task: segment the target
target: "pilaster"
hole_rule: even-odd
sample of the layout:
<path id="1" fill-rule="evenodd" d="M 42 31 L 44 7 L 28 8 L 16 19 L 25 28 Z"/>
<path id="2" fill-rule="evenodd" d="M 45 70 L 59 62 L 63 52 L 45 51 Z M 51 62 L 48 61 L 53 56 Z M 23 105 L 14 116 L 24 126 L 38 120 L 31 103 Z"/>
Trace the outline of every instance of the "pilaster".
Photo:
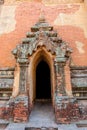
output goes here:
<path id="1" fill-rule="evenodd" d="M 19 87 L 19 95 L 22 94 L 27 94 L 27 79 L 28 73 L 27 75 L 28 71 L 28 63 L 22 63 L 24 64 L 19 64 L 20 68 L 20 74 Z"/>

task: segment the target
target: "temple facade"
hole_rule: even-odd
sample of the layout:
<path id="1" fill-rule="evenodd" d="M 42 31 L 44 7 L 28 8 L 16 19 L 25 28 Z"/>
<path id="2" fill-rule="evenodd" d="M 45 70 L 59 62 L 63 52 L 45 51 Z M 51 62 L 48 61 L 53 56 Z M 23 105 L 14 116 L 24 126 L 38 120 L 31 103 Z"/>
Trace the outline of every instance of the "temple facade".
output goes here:
<path id="1" fill-rule="evenodd" d="M 0 104 L 1 102 L 0 110 L 0 119 L 10 120 L 14 122 L 24 122 L 28 121 L 31 112 L 33 108 L 36 101 L 50 100 L 54 110 L 55 120 L 56 123 L 67 124 L 73 122 L 84 120 L 87 120 L 87 59 L 87 44 L 86 46 L 87 38 L 87 4 L 86 0 L 33 0 L 9 0 L 3 1 L 0 1 L 0 42 L 1 40 L 0 49 Z"/>

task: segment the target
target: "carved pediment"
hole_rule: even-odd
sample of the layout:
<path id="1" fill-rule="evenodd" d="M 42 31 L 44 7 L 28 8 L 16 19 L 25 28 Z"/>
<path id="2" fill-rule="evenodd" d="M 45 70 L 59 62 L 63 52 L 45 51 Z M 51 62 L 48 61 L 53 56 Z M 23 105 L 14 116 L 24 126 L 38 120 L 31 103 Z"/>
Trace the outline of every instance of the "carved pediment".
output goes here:
<path id="1" fill-rule="evenodd" d="M 28 56 L 30 56 L 34 53 L 33 52 L 37 51 L 38 46 L 39 47 L 43 47 L 42 46 L 46 47 L 47 51 L 50 51 L 52 55 L 53 54 L 57 55 L 56 56 L 56 59 L 55 59 L 58 63 L 58 61 L 61 62 L 61 61 L 65 62 L 66 60 L 66 58 L 68 58 L 70 53 L 72 52 L 71 48 L 69 47 L 67 43 L 62 40 L 58 35 L 57 32 L 53 31 L 53 27 L 48 24 L 45 20 L 44 17 L 43 19 L 39 19 L 39 21 L 31 28 L 31 32 L 29 32 L 26 34 L 26 38 L 23 39 L 21 44 L 20 44 L 11 52 L 16 56 L 14 57 L 18 60 L 16 61 L 22 63 L 28 62 Z"/>

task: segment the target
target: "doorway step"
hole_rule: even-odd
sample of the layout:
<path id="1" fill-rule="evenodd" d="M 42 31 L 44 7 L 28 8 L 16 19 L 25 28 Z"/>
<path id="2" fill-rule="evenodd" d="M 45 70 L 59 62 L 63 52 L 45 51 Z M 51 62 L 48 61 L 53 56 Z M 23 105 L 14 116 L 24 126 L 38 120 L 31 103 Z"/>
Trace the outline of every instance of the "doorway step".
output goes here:
<path id="1" fill-rule="evenodd" d="M 50 128 L 45 127 L 39 128 L 32 127 L 34 128 L 30 127 L 32 128 L 25 128 L 25 130 L 58 130 L 58 128 L 48 127 Z"/>
<path id="2" fill-rule="evenodd" d="M 36 101 L 33 108 L 29 118 L 29 126 L 34 127 L 38 126 L 39 127 L 43 127 L 41 126 L 48 127 L 50 126 L 51 127 L 56 127 L 57 125 L 55 122 L 55 118 L 54 111 L 51 101 L 51 100 L 46 99 L 48 100 L 42 99 L 44 100 L 40 99 L 42 100 L 36 100 Z"/>

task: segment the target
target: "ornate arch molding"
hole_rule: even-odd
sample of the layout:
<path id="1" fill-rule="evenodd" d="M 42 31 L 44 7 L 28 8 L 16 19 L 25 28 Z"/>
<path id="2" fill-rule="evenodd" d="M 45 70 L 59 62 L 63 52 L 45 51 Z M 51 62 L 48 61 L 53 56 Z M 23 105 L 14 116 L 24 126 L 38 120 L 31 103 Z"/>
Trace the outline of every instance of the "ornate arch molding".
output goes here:
<path id="1" fill-rule="evenodd" d="M 21 44 L 18 45 L 12 52 L 15 56 L 16 59 L 20 66 L 20 77 L 19 92 L 22 93 L 26 92 L 27 87 L 26 84 L 26 78 L 28 65 L 30 61 L 29 62 L 29 57 L 31 57 L 32 56 L 34 52 L 36 52 L 38 48 L 45 47 L 47 51 L 51 53 L 53 55 L 54 53 L 55 57 L 53 62 L 54 62 L 56 78 L 56 89 L 57 93 L 62 94 L 66 93 L 64 91 L 65 87 L 64 80 L 64 66 L 69 58 L 72 51 L 72 50 L 68 45 L 68 43 L 67 43 L 61 39 L 57 33 L 57 32 L 54 31 L 52 26 L 49 25 L 46 21 L 44 17 L 40 17 L 39 21 L 32 27 L 31 28 L 31 32 L 29 32 L 26 34 L 26 38 L 23 39 Z M 59 76 L 63 78 L 62 79 L 61 84 L 59 80 Z M 60 83 L 60 87 L 59 88 L 59 83 Z"/>
<path id="2" fill-rule="evenodd" d="M 47 51 L 51 53 L 52 55 L 55 54 L 54 63 L 56 75 L 56 79 L 59 80 L 58 77 L 58 72 L 61 76 L 62 78 L 63 76 L 62 73 L 64 73 L 62 68 L 64 68 L 64 66 L 66 63 L 66 62 L 69 58 L 72 51 L 72 50 L 68 45 L 68 43 L 67 43 L 61 39 L 57 33 L 57 32 L 54 31 L 52 26 L 48 24 L 43 16 L 41 17 L 40 17 L 39 21 L 32 27 L 31 28 L 31 32 L 29 32 L 26 34 L 26 38 L 23 39 L 21 44 L 17 45 L 17 46 L 12 52 L 20 66 L 20 82 L 19 86 L 20 90 L 19 88 L 20 93 L 24 93 L 25 92 L 26 94 L 26 79 L 27 67 L 30 61 L 29 60 L 29 56 L 30 58 L 33 54 L 33 53 L 37 51 L 38 47 L 45 47 Z M 59 89 L 58 82 L 60 81 L 57 81 L 56 86 L 58 86 Z M 59 93 L 60 93 L 58 89 L 57 88 L 58 92 Z M 61 93 L 63 94 L 62 90 Z"/>

